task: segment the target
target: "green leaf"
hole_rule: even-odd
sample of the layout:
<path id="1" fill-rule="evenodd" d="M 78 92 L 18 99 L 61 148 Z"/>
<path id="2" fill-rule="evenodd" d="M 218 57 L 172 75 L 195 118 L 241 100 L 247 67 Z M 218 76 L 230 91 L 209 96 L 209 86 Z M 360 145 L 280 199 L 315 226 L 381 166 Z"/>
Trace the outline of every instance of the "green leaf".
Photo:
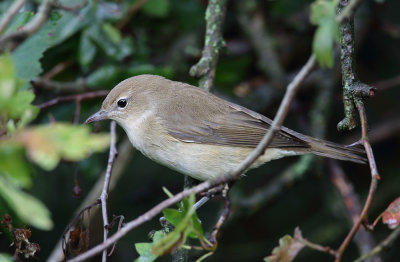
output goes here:
<path id="1" fill-rule="evenodd" d="M 88 67 L 95 57 L 97 50 L 97 48 L 92 42 L 85 32 L 84 31 L 81 35 L 79 46 L 78 57 L 79 62 L 82 67 Z"/>
<path id="2" fill-rule="evenodd" d="M 92 21 L 95 15 L 95 10 L 93 2 L 89 1 L 88 5 L 81 9 L 79 15 L 69 11 L 52 11 L 50 17 L 40 29 L 40 30 L 31 36 L 18 46 L 12 53 L 13 59 L 15 62 L 16 74 L 21 78 L 27 80 L 35 79 L 42 71 L 40 60 L 47 49 L 60 43 L 71 36 Z M 82 1 L 72 0 L 70 1 L 60 1 L 68 5 L 80 4 Z"/>
<path id="3" fill-rule="evenodd" d="M 162 18 L 167 16 L 170 10 L 170 4 L 169 0 L 149 0 L 142 8 L 143 12 L 149 16 L 158 17 Z"/>
<path id="4" fill-rule="evenodd" d="M 15 128 L 15 124 L 13 120 L 18 120 L 18 128 L 24 127 L 28 122 L 35 118 L 38 113 L 39 109 L 31 104 L 35 97 L 31 91 L 21 90 L 24 82 L 15 75 L 14 64 L 11 55 L 7 54 L 0 55 L 0 115 L 3 123 L 7 123 L 7 128 L 10 134 Z M 5 127 L 0 126 L 0 130 L 5 131 Z"/>
<path id="5" fill-rule="evenodd" d="M 338 28 L 336 23 L 331 23 L 330 21 L 326 21 L 326 22 L 320 25 L 317 29 L 314 35 L 313 43 L 312 48 L 317 60 L 321 67 L 326 67 L 330 68 L 333 66 L 334 58 L 334 41 L 336 37 L 336 33 L 338 32 Z"/>
<path id="6" fill-rule="evenodd" d="M 310 19 L 312 23 L 318 26 L 315 32 L 313 42 L 313 52 L 315 55 L 317 60 L 322 67 L 333 67 L 334 51 L 333 49 L 335 41 L 339 41 L 339 26 L 336 20 L 336 11 L 338 0 L 331 1 L 325 0 L 316 0 L 311 6 L 311 15 Z"/>
<path id="7" fill-rule="evenodd" d="M 10 182 L 19 187 L 29 187 L 32 183 L 29 171 L 30 171 L 29 165 L 27 165 L 27 161 L 24 157 L 24 150 L 20 147 L 13 145 L 9 143 L 0 143 L 0 175 L 5 175 Z"/>
<path id="8" fill-rule="evenodd" d="M 203 237 L 202 234 L 203 230 L 197 228 L 201 227 L 196 214 L 193 206 L 195 201 L 194 194 L 189 197 L 182 200 L 181 209 L 180 211 L 171 209 L 166 209 L 165 216 L 168 221 L 175 226 L 175 229 L 160 240 L 154 242 L 154 244 L 152 248 L 152 252 L 157 255 L 161 255 L 168 254 L 177 250 L 185 243 L 188 236 L 192 238 Z M 195 228 L 193 223 L 197 223 Z"/>
<path id="9" fill-rule="evenodd" d="M 311 13 L 310 20 L 312 24 L 317 25 L 318 25 L 325 22 L 323 21 L 330 20 L 336 20 L 336 9 L 338 4 L 338 0 L 331 1 L 327 0 L 316 0 L 315 2 L 311 4 Z"/>
<path id="10" fill-rule="evenodd" d="M 102 88 L 102 89 L 106 88 L 110 89 L 116 85 L 121 79 L 121 70 L 117 67 L 114 65 L 106 65 L 99 68 L 92 73 L 86 78 L 86 82 L 90 87 L 97 88 Z"/>
<path id="11" fill-rule="evenodd" d="M 88 126 L 79 126 L 61 123 L 56 123 L 58 124 L 50 125 L 38 126 L 24 130 L 16 135 L 14 139 L 16 142 L 25 146 L 30 159 L 46 170 L 51 170 L 56 167 L 61 158 L 72 161 L 76 161 L 85 158 L 91 153 L 101 151 L 107 148 L 109 144 L 109 134 L 91 134 Z"/>
<path id="12" fill-rule="evenodd" d="M 163 239 L 164 233 L 161 231 L 156 231 L 153 237 L 153 243 L 136 243 L 135 246 L 136 250 L 140 256 L 140 257 L 135 260 L 135 262 L 150 262 L 155 261 L 158 256 L 152 253 L 152 247 L 154 242 L 160 240 L 162 237 Z"/>
<path id="13" fill-rule="evenodd" d="M 167 221 L 173 225 L 174 226 L 176 226 L 181 222 L 185 215 L 184 213 L 175 209 L 172 209 L 168 208 L 163 210 L 163 214 Z"/>
<path id="14" fill-rule="evenodd" d="M 15 14 L 15 15 L 11 22 L 7 27 L 5 33 L 3 34 L 6 34 L 10 32 L 15 32 L 22 28 L 34 17 L 34 13 L 29 11 L 27 11 L 25 12 L 19 13 Z"/>
<path id="15" fill-rule="evenodd" d="M 2 104 L 9 99 L 14 95 L 18 87 L 18 84 L 15 79 L 14 66 L 13 61 L 10 55 L 6 53 L 0 56 L 0 110 L 2 111 L 5 109 L 1 108 Z"/>
<path id="16" fill-rule="evenodd" d="M 135 260 L 135 262 L 150 262 L 155 261 L 158 256 L 152 253 L 151 250 L 153 244 L 151 243 L 136 243 L 135 246 L 137 252 L 139 253 L 140 257 Z"/>
<path id="17" fill-rule="evenodd" d="M 44 230 L 49 230 L 53 228 L 53 223 L 50 217 L 50 212 L 46 207 L 41 201 L 26 193 L 20 190 L 16 187 L 9 183 L 3 178 L 0 177 L 0 194 L 4 200 L 8 203 L 9 207 L 14 210 L 17 215 L 25 222 L 39 229 Z"/>
<path id="18" fill-rule="evenodd" d="M 108 57 L 113 59 L 119 61 L 128 56 L 132 54 L 133 50 L 133 44 L 131 38 L 125 37 L 127 38 L 122 38 L 119 31 L 110 24 L 99 24 L 95 23 L 86 30 L 86 33 L 90 38 L 93 42 L 95 42 Z"/>

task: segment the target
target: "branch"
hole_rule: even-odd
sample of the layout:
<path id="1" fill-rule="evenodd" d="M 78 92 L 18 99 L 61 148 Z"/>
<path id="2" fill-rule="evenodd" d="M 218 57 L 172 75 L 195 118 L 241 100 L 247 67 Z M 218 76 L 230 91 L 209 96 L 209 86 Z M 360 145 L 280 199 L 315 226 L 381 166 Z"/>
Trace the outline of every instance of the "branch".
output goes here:
<path id="1" fill-rule="evenodd" d="M 353 17 L 355 9 L 362 0 L 356 0 L 352 1 L 348 0 L 340 0 L 338 8 L 338 21 L 342 23 L 340 27 L 341 49 L 342 80 L 343 90 L 343 98 L 345 118 L 339 122 L 337 126 L 338 130 L 349 130 L 354 128 L 357 122 L 355 118 L 356 117 L 355 102 L 356 100 L 373 96 L 375 93 L 376 89 L 363 83 L 358 80 L 355 70 L 354 53 L 354 19 Z"/>
<path id="2" fill-rule="evenodd" d="M 26 0 L 17 0 L 13 2 L 13 3 L 10 7 L 5 14 L 3 18 L 0 22 L 0 35 L 4 31 L 9 23 L 13 18 L 20 8 L 25 4 Z"/>
<path id="3" fill-rule="evenodd" d="M 98 91 L 83 93 L 74 95 L 57 97 L 53 99 L 43 103 L 37 106 L 41 109 L 41 110 L 58 104 L 64 102 L 72 101 L 76 101 L 79 102 L 83 100 L 90 99 L 105 97 L 110 92 L 107 90 L 100 90 Z"/>
<path id="4" fill-rule="evenodd" d="M 377 246 L 368 253 L 357 259 L 353 262 L 360 262 L 365 260 L 369 258 L 374 256 L 379 253 L 385 249 L 389 248 L 393 243 L 400 235 L 400 227 L 399 227 L 396 229 L 385 239 Z"/>
<path id="5" fill-rule="evenodd" d="M 39 79 L 31 80 L 30 82 L 33 87 L 34 88 L 48 90 L 55 92 L 64 93 L 73 93 L 80 92 L 84 91 L 88 89 L 88 86 L 83 78 L 78 78 L 77 81 L 73 82 L 61 82 L 50 80 L 49 80 L 42 78 L 37 78 Z"/>
<path id="6" fill-rule="evenodd" d="M 222 37 L 222 25 L 225 17 L 226 7 L 227 0 L 209 0 L 209 4 L 208 4 L 205 17 L 206 21 L 206 32 L 204 44 L 204 48 L 202 52 L 202 56 L 196 65 L 192 66 L 189 72 L 191 76 L 196 77 L 200 77 L 200 87 L 201 87 L 209 91 L 213 85 L 215 74 L 216 67 L 220 48 L 224 46 L 225 43 Z"/>
<path id="7" fill-rule="evenodd" d="M 362 140 L 367 156 L 370 168 L 371 174 L 371 181 L 368 195 L 366 200 L 362 211 L 358 220 L 354 224 L 350 231 L 342 243 L 337 251 L 335 262 L 339 262 L 344 252 L 363 222 L 367 220 L 367 215 L 371 205 L 377 186 L 378 180 L 380 179 L 371 146 L 370 145 L 367 134 L 367 120 L 364 106 L 362 102 L 358 100 L 357 107 L 359 113 L 361 122 L 362 132 Z"/>
<path id="8" fill-rule="evenodd" d="M 102 213 L 104 229 L 103 238 L 104 243 L 107 239 L 109 230 L 109 225 L 107 209 L 107 201 L 108 195 L 111 176 L 112 169 L 115 158 L 118 153 L 116 147 L 116 122 L 111 120 L 110 126 L 110 130 L 111 138 L 109 156 L 108 161 L 107 168 L 104 180 L 103 189 L 100 197 L 101 201 Z M 107 249 L 103 249 L 102 262 L 106 262 L 107 258 Z"/>
<path id="9" fill-rule="evenodd" d="M 331 179 L 333 184 L 339 192 L 342 198 L 351 222 L 356 224 L 359 219 L 361 211 L 361 205 L 359 200 L 354 190 L 352 183 L 347 179 L 345 174 L 342 168 L 338 165 L 337 161 L 329 160 L 329 166 L 331 175 Z M 360 228 L 360 229 L 355 236 L 354 239 L 358 247 L 361 254 L 367 253 L 375 246 L 375 242 L 369 233 L 364 228 Z M 376 261 L 381 261 L 378 257 Z"/>
<path id="10" fill-rule="evenodd" d="M 28 37 L 38 31 L 41 27 L 47 20 L 49 16 L 51 10 L 56 0 L 44 0 L 40 6 L 37 13 L 31 21 L 26 25 L 25 25 L 23 29 L 17 32 L 13 32 L 6 35 L 0 38 L 0 53 L 4 52 L 4 51 L 9 49 L 13 49 L 17 46 L 17 42 L 21 42 Z"/>

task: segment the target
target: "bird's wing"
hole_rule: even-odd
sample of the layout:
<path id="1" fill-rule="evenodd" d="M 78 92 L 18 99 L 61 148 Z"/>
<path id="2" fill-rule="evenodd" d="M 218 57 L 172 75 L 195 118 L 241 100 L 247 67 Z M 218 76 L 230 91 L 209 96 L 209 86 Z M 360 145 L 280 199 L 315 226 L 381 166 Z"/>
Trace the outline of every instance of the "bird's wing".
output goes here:
<path id="1" fill-rule="evenodd" d="M 206 144 L 235 146 L 250 147 L 256 147 L 271 126 L 271 120 L 255 112 L 235 104 L 224 101 L 224 105 L 217 110 L 209 109 L 210 113 L 199 116 L 195 109 L 180 110 L 176 110 L 168 117 L 168 121 L 163 122 L 163 125 L 171 136 L 184 142 L 188 142 Z M 298 137 L 299 134 L 287 128 L 283 128 L 274 137 L 269 147 L 275 148 L 294 147 L 308 148 L 309 146 L 307 142 Z"/>

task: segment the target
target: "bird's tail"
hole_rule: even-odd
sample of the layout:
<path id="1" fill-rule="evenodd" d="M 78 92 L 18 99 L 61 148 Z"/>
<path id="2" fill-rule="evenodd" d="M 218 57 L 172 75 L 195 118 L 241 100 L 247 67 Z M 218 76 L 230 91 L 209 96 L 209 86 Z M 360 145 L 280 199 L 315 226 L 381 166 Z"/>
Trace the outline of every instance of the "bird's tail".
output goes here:
<path id="1" fill-rule="evenodd" d="M 314 154 L 335 159 L 354 162 L 359 163 L 366 163 L 367 159 L 364 157 L 365 153 L 364 149 L 357 146 L 345 146 L 330 142 L 325 140 L 315 138 L 307 137 L 310 139 L 309 144 L 311 147 L 309 150 Z"/>

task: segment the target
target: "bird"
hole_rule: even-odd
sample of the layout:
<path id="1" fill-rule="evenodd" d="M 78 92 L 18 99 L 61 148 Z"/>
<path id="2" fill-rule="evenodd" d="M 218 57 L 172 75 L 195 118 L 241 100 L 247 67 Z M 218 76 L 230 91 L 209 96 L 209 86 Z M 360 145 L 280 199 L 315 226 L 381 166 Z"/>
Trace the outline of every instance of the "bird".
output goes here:
<path id="1" fill-rule="evenodd" d="M 154 161 L 198 180 L 204 181 L 214 179 L 234 170 L 253 150 L 271 127 L 272 120 L 263 115 L 239 105 L 220 98 L 200 88 L 184 83 L 167 79 L 161 76 L 145 74 L 131 77 L 117 84 L 109 93 L 103 102 L 100 110 L 88 118 L 85 124 L 106 119 L 114 120 L 123 128 L 133 146 L 146 156 Z M 345 146 L 302 134 L 282 126 L 280 130 L 275 134 L 270 145 L 260 157 L 253 163 L 249 169 L 255 168 L 269 161 L 290 156 L 310 154 L 359 163 L 365 163 L 364 150 L 357 147 Z"/>

